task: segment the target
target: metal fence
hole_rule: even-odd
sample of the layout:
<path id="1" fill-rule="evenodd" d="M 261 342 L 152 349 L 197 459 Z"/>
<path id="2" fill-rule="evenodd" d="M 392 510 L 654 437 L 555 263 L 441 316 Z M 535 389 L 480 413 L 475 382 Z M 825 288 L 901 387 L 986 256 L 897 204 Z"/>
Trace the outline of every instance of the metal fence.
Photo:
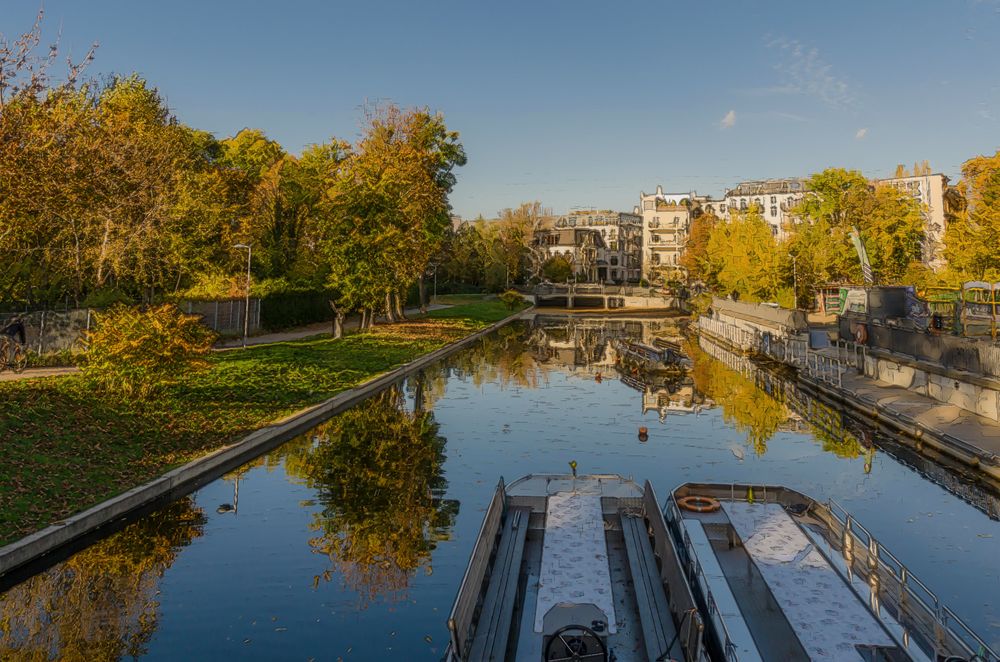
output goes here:
<path id="1" fill-rule="evenodd" d="M 775 360 L 797 368 L 809 378 L 843 388 L 843 375 L 849 371 L 864 374 L 867 347 L 848 341 L 837 340 L 828 351 L 816 351 L 810 348 L 806 336 L 774 336 L 767 332 L 753 331 L 711 318 L 699 317 L 696 324 L 700 330 L 725 341 L 743 352 Z"/>
<path id="2" fill-rule="evenodd" d="M 54 353 L 73 349 L 84 334 L 94 323 L 95 313 L 100 313 L 100 309 L 85 308 L 60 311 L 45 310 L 29 312 L 0 314 L 0 329 L 14 318 L 22 319 L 25 326 L 27 347 L 37 354 Z M 238 335 L 243 333 L 246 304 L 245 298 L 221 301 L 192 301 L 179 303 L 178 308 L 183 312 L 200 316 L 202 323 L 222 334 Z M 249 333 L 253 333 L 260 328 L 260 299 L 250 299 Z"/>
<path id="3" fill-rule="evenodd" d="M 27 347 L 38 354 L 70 350 L 92 323 L 93 313 L 92 309 L 73 309 L 66 311 L 37 311 L 22 313 L 0 315 L 0 328 L 16 317 L 22 319 L 25 326 Z"/>
<path id="4" fill-rule="evenodd" d="M 177 305 L 183 312 L 200 316 L 203 324 L 222 334 L 228 334 L 239 335 L 243 333 L 246 307 L 247 303 L 246 299 L 230 299 L 219 301 L 182 301 Z M 260 329 L 260 320 L 261 304 L 260 299 L 250 299 L 248 326 L 250 335 Z"/>
<path id="5" fill-rule="evenodd" d="M 921 329 L 886 324 L 863 315 L 849 314 L 840 316 L 838 323 L 840 338 L 854 337 L 856 330 L 863 326 L 867 334 L 866 344 L 873 349 L 881 349 L 922 361 L 934 363 L 950 368 L 1000 379 L 1000 344 L 984 338 L 970 338 L 946 334 L 931 334 Z"/>

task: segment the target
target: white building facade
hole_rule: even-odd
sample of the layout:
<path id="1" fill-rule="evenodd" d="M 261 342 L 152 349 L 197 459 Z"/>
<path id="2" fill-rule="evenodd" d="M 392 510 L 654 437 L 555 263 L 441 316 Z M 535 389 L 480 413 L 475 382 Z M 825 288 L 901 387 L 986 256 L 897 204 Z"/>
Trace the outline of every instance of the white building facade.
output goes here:
<path id="1" fill-rule="evenodd" d="M 639 205 L 637 209 L 642 218 L 642 278 L 652 284 L 661 284 L 665 281 L 677 277 L 686 277 L 679 262 L 690 233 L 691 213 L 691 203 L 697 199 L 696 192 L 678 193 L 664 193 L 661 185 L 656 187 L 656 193 L 648 194 L 641 192 Z"/>

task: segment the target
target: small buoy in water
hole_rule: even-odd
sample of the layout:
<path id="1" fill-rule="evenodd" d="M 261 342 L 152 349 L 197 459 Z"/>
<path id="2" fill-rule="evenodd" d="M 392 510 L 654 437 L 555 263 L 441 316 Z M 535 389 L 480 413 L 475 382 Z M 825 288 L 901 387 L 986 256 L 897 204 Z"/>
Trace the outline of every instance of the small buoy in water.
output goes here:
<path id="1" fill-rule="evenodd" d="M 577 462 L 574 460 L 569 462 L 569 465 L 572 471 L 572 475 L 576 478 L 577 472 Z"/>
<path id="2" fill-rule="evenodd" d="M 648 429 L 644 426 L 640 426 L 638 432 L 638 437 L 641 442 L 645 442 L 649 439 L 648 433 Z"/>
<path id="3" fill-rule="evenodd" d="M 600 383 L 602 382 L 602 374 L 601 372 L 597 372 L 595 376 L 595 382 Z"/>

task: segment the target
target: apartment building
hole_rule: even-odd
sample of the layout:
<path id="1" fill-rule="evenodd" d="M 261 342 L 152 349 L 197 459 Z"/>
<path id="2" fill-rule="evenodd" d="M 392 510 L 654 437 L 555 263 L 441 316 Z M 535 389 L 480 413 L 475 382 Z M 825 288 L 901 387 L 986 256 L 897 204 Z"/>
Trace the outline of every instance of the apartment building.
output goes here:
<path id="1" fill-rule="evenodd" d="M 679 193 L 664 193 L 662 187 L 658 185 L 654 194 L 640 193 L 640 205 L 635 209 L 642 217 L 642 278 L 654 284 L 660 284 L 664 281 L 679 276 L 683 276 L 683 269 L 678 265 L 689 235 L 693 202 L 702 200 L 695 192 Z"/>
<path id="2" fill-rule="evenodd" d="M 783 239 L 787 234 L 787 227 L 792 221 L 791 209 L 802 199 L 807 189 L 805 180 L 797 178 L 786 178 L 743 182 L 735 187 L 727 190 L 721 200 L 711 200 L 703 206 L 707 211 L 711 211 L 721 218 L 730 219 L 733 211 L 745 211 L 757 206 L 765 221 L 771 226 L 772 233 L 779 239 Z"/>
<path id="3" fill-rule="evenodd" d="M 643 236 L 642 231 L 642 218 L 639 214 L 606 210 L 579 210 L 555 218 L 553 226 L 556 230 L 573 229 L 591 231 L 599 234 L 604 246 L 597 257 L 595 276 L 589 280 L 618 283 L 639 281 L 641 277 Z"/>
<path id="4" fill-rule="evenodd" d="M 557 218 L 554 223 L 544 223 L 534 233 L 532 241 L 533 253 L 541 263 L 555 256 L 564 257 L 572 266 L 577 281 L 596 282 L 600 281 L 600 273 L 606 273 L 606 269 L 602 272 L 600 262 L 607 262 L 607 244 L 599 230 L 563 226 L 559 226 Z"/>

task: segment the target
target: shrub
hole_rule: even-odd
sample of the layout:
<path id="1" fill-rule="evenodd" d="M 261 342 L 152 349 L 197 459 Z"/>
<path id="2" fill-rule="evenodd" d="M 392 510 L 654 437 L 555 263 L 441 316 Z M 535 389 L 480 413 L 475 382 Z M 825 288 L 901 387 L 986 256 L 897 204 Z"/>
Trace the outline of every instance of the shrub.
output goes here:
<path id="1" fill-rule="evenodd" d="M 565 283 L 573 273 L 573 266 L 564 256 L 553 256 L 546 261 L 543 265 L 542 270 L 543 275 L 549 280 L 556 283 Z"/>
<path id="2" fill-rule="evenodd" d="M 129 398 L 146 398 L 161 388 L 172 383 L 184 372 L 208 366 L 204 356 L 210 351 L 217 335 L 202 324 L 196 316 L 182 314 L 174 305 L 168 304 L 144 309 L 119 305 L 96 315 L 96 325 L 87 335 L 89 345 L 82 367 L 83 375 L 93 386 L 103 391 Z"/>
<path id="3" fill-rule="evenodd" d="M 499 295 L 498 298 L 502 303 L 504 303 L 509 310 L 513 310 L 524 303 L 524 299 L 521 294 L 514 290 L 507 290 L 507 291 Z"/>
<path id="4" fill-rule="evenodd" d="M 82 303 L 83 308 L 106 308 L 119 303 L 132 303 L 133 300 L 127 295 L 119 290 L 114 288 L 104 288 L 89 293 Z"/>

